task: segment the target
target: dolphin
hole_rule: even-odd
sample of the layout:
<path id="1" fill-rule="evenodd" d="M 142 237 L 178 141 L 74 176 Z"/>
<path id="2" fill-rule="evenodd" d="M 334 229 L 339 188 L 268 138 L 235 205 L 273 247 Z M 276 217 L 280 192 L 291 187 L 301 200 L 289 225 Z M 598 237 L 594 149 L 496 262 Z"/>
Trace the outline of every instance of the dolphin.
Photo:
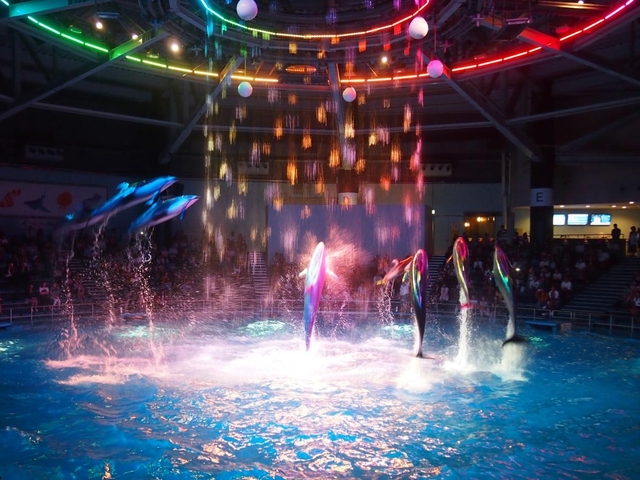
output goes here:
<path id="1" fill-rule="evenodd" d="M 454 270 L 460 286 L 459 299 L 461 308 L 469 308 L 469 281 L 468 277 L 469 265 L 469 253 L 466 241 L 461 237 L 459 237 L 454 241 L 452 257 L 449 259 L 453 261 Z"/>
<path id="2" fill-rule="evenodd" d="M 412 259 L 408 273 L 410 278 L 410 282 L 411 298 L 417 330 L 417 357 L 423 358 L 422 347 L 425 329 L 426 317 L 427 284 L 428 274 L 428 260 L 426 252 L 422 249 L 418 249 Z"/>
<path id="3" fill-rule="evenodd" d="M 305 335 L 305 343 L 307 352 L 309 349 L 317 314 L 319 302 L 321 297 L 326 274 L 326 252 L 324 242 L 319 242 L 316 247 L 310 261 L 309 266 L 298 275 L 303 277 L 306 273 L 304 296 L 304 313 Z"/>
<path id="4" fill-rule="evenodd" d="M 406 273 L 410 267 L 413 257 L 414 256 L 410 255 L 403 260 L 393 259 L 391 266 L 391 268 L 387 271 L 382 279 L 376 282 L 376 285 L 383 285 L 394 280 L 397 277 Z"/>
<path id="5" fill-rule="evenodd" d="M 506 304 L 509 314 L 506 336 L 502 346 L 512 342 L 524 342 L 526 339 L 517 335 L 516 332 L 515 317 L 516 313 L 515 285 L 513 274 L 512 267 L 505 253 L 496 244 L 493 265 L 493 273 L 496 284 Z"/>
<path id="6" fill-rule="evenodd" d="M 195 195 L 184 195 L 156 202 L 129 226 L 128 235 L 136 231 L 151 227 L 169 220 L 178 216 L 182 219 L 187 209 L 199 200 L 199 196 Z"/>
<path id="7" fill-rule="evenodd" d="M 162 192 L 173 184 L 177 182 L 177 178 L 173 176 L 162 176 L 150 180 L 146 180 L 130 184 L 126 182 L 119 184 L 117 188 L 118 192 L 103 204 L 92 211 L 90 216 L 95 217 L 111 215 L 125 209 L 141 203 L 146 202 L 150 205 L 154 203 Z"/>
<path id="8" fill-rule="evenodd" d="M 62 231 L 69 230 L 78 230 L 105 221 L 109 216 L 126 209 L 144 202 L 153 203 L 165 189 L 177 182 L 177 178 L 173 176 L 163 176 L 130 184 L 126 182 L 119 184 L 117 188 L 118 192 L 101 205 L 93 209 L 87 208 L 83 203 L 83 208 L 79 211 L 65 216 L 67 221 L 61 228 Z"/>

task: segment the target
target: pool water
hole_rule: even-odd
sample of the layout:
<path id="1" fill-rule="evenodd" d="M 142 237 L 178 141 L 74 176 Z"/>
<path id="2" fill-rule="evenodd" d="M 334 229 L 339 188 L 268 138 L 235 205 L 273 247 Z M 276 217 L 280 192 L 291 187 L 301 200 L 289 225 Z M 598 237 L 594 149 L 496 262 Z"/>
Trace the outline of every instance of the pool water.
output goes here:
<path id="1" fill-rule="evenodd" d="M 502 346 L 504 327 L 472 327 L 468 342 L 468 357 L 460 362 L 456 322 L 436 320 L 428 325 L 424 351 L 430 359 L 413 358 L 413 326 L 409 323 L 353 326 L 336 332 L 321 328 L 309 352 L 305 352 L 301 321 L 265 319 L 232 326 L 218 321 L 164 321 L 157 319 L 105 324 L 96 321 L 77 325 L 68 320 L 57 326 L 15 327 L 0 333 L 0 418 L 2 422 L 0 468 L 1 479 L 290 479 L 367 478 L 371 479 L 480 478 L 591 478 L 634 479 L 640 470 L 640 343 L 580 333 L 523 332 L 531 338 L 528 344 Z"/>

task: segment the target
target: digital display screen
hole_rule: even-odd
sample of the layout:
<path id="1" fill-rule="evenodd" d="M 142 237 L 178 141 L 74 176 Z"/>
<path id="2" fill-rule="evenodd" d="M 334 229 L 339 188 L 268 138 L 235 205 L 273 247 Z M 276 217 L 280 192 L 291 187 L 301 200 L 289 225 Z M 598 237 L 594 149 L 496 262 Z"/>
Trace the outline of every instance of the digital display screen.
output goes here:
<path id="1" fill-rule="evenodd" d="M 580 213 L 581 214 L 567 214 L 567 225 L 574 226 L 584 226 L 588 225 L 589 219 L 589 214 L 585 213 L 584 214 Z"/>
<path id="2" fill-rule="evenodd" d="M 562 226 L 566 225 L 566 215 L 564 214 L 553 214 L 553 225 L 556 226 Z"/>
<path id="3" fill-rule="evenodd" d="M 603 225 L 607 226 L 611 224 L 611 214 L 591 214 L 590 217 L 590 222 L 589 224 L 593 226 Z"/>

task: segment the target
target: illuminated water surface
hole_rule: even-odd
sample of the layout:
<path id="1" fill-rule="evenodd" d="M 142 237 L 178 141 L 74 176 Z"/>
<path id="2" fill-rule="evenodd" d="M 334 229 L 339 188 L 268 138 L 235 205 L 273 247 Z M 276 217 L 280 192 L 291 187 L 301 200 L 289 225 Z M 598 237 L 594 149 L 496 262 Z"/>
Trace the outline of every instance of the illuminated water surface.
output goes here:
<path id="1" fill-rule="evenodd" d="M 0 332 L 0 416 L 2 420 L 0 474 L 3 479 L 70 478 L 160 479 L 429 478 L 636 478 L 640 467 L 640 343 L 578 333 L 562 334 L 529 331 L 530 345 L 501 347 L 504 328 L 472 326 L 463 365 L 460 360 L 456 323 L 434 320 L 428 326 L 424 350 L 429 360 L 412 357 L 413 329 L 411 323 L 364 325 L 354 322 L 337 329 L 321 325 L 310 352 L 305 352 L 301 319 L 264 319 L 233 325 L 205 319 L 190 321 L 145 320 L 87 324 L 14 328 Z"/>

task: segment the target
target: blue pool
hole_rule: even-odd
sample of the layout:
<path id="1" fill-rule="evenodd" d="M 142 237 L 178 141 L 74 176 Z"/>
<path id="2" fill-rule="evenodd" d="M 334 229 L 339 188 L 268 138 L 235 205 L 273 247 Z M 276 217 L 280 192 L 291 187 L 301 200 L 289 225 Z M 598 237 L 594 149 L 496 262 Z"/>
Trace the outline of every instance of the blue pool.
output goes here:
<path id="1" fill-rule="evenodd" d="M 320 330 L 310 352 L 305 352 L 301 321 L 268 319 L 232 325 L 206 319 L 166 320 L 155 318 L 110 323 L 62 320 L 56 325 L 16 326 L 0 333 L 0 401 L 1 437 L 0 476 L 4 479 L 293 479 L 366 478 L 371 479 L 592 478 L 633 479 L 640 470 L 640 343 L 586 334 L 526 331 L 530 344 L 501 346 L 504 328 L 487 326 L 471 328 L 466 362 L 455 362 L 459 347 L 456 322 L 442 320 L 429 324 L 424 349 L 430 360 L 412 357 L 413 330 L 410 323 L 383 324 Z"/>

